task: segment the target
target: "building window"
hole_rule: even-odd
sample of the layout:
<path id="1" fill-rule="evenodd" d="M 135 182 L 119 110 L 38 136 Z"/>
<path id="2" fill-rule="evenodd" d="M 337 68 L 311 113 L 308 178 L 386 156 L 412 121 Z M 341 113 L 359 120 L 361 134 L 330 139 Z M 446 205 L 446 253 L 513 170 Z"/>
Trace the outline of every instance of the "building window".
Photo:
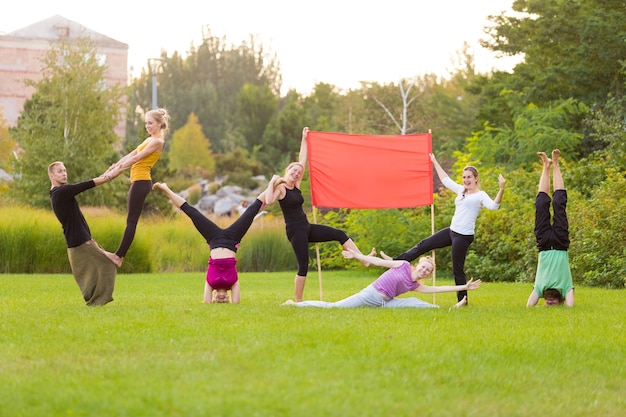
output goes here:
<path id="1" fill-rule="evenodd" d="M 69 36 L 69 27 L 67 26 L 58 26 L 56 27 L 59 38 L 68 38 Z"/>

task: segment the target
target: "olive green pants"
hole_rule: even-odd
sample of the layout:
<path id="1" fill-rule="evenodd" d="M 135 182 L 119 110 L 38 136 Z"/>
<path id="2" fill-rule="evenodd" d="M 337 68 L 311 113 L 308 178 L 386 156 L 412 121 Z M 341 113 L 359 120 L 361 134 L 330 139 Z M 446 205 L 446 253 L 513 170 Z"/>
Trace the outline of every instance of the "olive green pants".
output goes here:
<path id="1" fill-rule="evenodd" d="M 115 265 L 102 253 L 99 246 L 95 241 L 92 240 L 77 247 L 67 249 L 67 251 L 72 273 L 80 289 L 87 306 L 104 305 L 114 300 L 112 296 L 115 284 L 117 269 Z"/>

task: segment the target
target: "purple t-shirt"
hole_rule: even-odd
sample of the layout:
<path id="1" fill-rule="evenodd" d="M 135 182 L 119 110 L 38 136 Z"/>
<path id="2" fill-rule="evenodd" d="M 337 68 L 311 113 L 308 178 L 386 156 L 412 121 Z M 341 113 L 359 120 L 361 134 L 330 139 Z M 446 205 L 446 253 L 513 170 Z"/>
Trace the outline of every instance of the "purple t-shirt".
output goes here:
<path id="1" fill-rule="evenodd" d="M 207 283 L 214 289 L 223 289 L 230 290 L 233 285 L 238 281 L 238 275 L 236 267 L 236 258 L 224 258 L 216 259 L 210 258 L 208 262 L 208 267 L 206 277 Z"/>
<path id="2" fill-rule="evenodd" d="M 406 292 L 414 290 L 421 285 L 417 282 L 412 280 L 411 274 L 412 272 L 410 264 L 408 261 L 404 261 L 402 265 L 398 267 L 389 269 L 382 274 L 377 280 L 372 283 L 373 287 L 378 291 L 384 294 L 391 299 Z"/>

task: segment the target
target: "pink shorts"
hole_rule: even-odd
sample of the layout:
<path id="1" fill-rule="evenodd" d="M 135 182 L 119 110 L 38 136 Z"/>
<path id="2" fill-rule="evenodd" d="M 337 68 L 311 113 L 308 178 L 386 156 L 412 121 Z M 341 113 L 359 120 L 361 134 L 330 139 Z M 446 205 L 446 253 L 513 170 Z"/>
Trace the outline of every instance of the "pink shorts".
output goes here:
<path id="1" fill-rule="evenodd" d="M 230 290 L 233 285 L 238 281 L 238 275 L 236 267 L 236 258 L 234 258 L 209 259 L 206 277 L 206 280 L 209 286 L 214 289 L 223 289 Z"/>

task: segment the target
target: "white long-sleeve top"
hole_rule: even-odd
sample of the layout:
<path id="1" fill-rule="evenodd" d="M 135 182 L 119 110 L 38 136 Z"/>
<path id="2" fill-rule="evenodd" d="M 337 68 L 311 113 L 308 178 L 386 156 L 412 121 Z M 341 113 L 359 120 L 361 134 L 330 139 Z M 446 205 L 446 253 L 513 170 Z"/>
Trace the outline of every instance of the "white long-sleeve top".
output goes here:
<path id="1" fill-rule="evenodd" d="M 488 194 L 482 190 L 476 193 L 468 194 L 463 194 L 465 188 L 461 185 L 454 182 L 449 176 L 442 180 L 442 184 L 447 188 L 456 193 L 455 204 L 456 208 L 450 225 L 450 229 L 457 233 L 465 235 L 474 235 L 475 231 L 475 225 L 480 209 L 484 207 L 491 210 L 497 210 L 501 205 L 496 203 L 488 196 Z"/>

